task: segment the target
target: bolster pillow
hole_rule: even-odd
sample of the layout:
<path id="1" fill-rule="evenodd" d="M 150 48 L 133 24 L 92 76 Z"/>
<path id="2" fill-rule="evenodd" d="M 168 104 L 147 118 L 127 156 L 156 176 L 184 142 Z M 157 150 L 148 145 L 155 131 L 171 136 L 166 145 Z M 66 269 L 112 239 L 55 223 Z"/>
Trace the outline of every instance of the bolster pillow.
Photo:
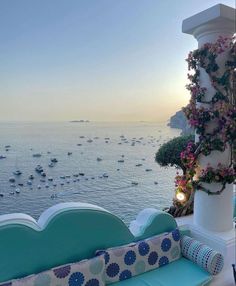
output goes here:
<path id="1" fill-rule="evenodd" d="M 181 248 L 182 254 L 183 256 L 197 264 L 211 274 L 214 275 L 218 274 L 222 269 L 224 264 L 224 259 L 222 255 L 218 252 L 214 250 L 200 242 L 190 237 L 184 235 L 181 239 Z"/>

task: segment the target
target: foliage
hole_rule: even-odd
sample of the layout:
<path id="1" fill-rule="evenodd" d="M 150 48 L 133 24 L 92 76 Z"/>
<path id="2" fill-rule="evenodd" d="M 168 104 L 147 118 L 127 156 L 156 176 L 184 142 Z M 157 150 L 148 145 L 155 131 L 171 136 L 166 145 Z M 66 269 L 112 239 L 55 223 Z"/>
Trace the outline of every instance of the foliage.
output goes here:
<path id="1" fill-rule="evenodd" d="M 156 162 L 161 166 L 166 167 L 170 166 L 174 166 L 182 169 L 185 174 L 185 172 L 186 168 L 181 159 L 180 155 L 183 150 L 187 147 L 189 141 L 194 141 L 194 135 L 187 135 L 183 136 L 180 136 L 173 139 L 163 144 L 157 152 L 155 158 Z"/>
<path id="2" fill-rule="evenodd" d="M 236 97 L 235 93 L 236 79 L 236 47 L 235 38 L 227 38 L 219 37 L 216 43 L 207 43 L 200 48 L 190 53 L 187 60 L 189 69 L 191 73 L 187 75 L 190 82 L 187 87 L 191 94 L 191 98 L 189 104 L 183 109 L 190 125 L 194 128 L 199 136 L 199 143 L 189 143 L 186 148 L 181 154 L 181 160 L 187 171 L 181 176 L 177 175 L 176 180 L 176 191 L 185 193 L 187 197 L 191 197 L 195 189 L 201 190 L 210 195 L 220 194 L 224 190 L 227 183 L 231 183 L 235 180 L 236 176 L 234 168 L 234 159 L 233 146 L 235 146 L 236 134 Z M 207 156 L 213 151 L 219 151 L 223 152 L 228 146 L 231 150 L 231 161 L 228 166 L 223 166 L 219 163 L 216 169 L 208 165 L 205 169 L 201 169 L 198 165 L 198 160 L 201 155 Z M 200 68 L 204 69 L 208 75 L 215 90 L 215 93 L 210 100 L 205 101 L 208 91 L 205 87 L 200 86 Z M 229 60 L 225 62 L 225 70 L 222 75 L 216 60 L 218 56 L 228 51 Z M 201 183 L 205 182 L 210 183 L 215 182 L 219 183 L 223 186 L 219 191 L 213 192 L 203 187 Z M 209 124 L 214 122 L 214 126 L 213 130 L 209 130 Z"/>

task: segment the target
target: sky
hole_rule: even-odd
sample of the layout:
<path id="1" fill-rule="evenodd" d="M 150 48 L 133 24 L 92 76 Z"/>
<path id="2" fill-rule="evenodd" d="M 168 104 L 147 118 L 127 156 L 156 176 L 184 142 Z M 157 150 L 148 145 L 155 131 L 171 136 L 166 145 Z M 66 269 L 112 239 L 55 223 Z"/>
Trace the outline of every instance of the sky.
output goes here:
<path id="1" fill-rule="evenodd" d="M 219 3 L 213 0 L 32 0 L 0 0 L 0 121 L 63 121 L 81 119 L 97 121 L 165 121 L 189 101 L 189 94 L 185 87 L 187 80 L 187 66 L 185 59 L 189 51 L 197 47 L 197 42 L 191 35 L 183 34 L 181 30 L 182 20 Z M 235 7 L 235 0 L 221 0 L 222 4 Z"/>

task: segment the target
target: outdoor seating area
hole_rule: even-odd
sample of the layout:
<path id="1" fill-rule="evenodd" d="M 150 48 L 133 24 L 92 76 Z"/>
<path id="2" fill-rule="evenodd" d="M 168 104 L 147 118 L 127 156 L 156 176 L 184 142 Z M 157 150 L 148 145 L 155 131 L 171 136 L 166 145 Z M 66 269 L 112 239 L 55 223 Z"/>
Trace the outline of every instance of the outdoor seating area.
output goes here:
<path id="1" fill-rule="evenodd" d="M 54 206 L 45 211 L 36 223 L 31 217 L 22 214 L 4 215 L 0 217 L 0 235 L 1 239 L 0 252 L 1 257 L 0 264 L 0 282 L 4 282 L 1 286 L 11 285 L 15 286 L 44 285 L 38 284 L 45 280 L 45 285 L 107 285 L 111 284 L 124 286 L 129 285 L 141 286 L 146 285 L 177 285 L 181 286 L 198 285 L 206 285 L 211 281 L 213 276 L 219 273 L 223 267 L 223 256 L 217 252 L 190 237 L 189 231 L 179 229 L 174 218 L 167 213 L 153 209 L 145 209 L 137 216 L 137 220 L 132 223 L 130 229 L 117 217 L 104 209 L 94 205 L 75 203 L 63 203 Z"/>
<path id="2" fill-rule="evenodd" d="M 190 141 L 180 155 L 184 168 L 183 174 L 176 176 L 174 202 L 179 208 L 192 207 L 190 215 L 175 218 L 167 212 L 153 208 L 144 200 L 146 208 L 140 211 L 135 220 L 131 221 L 129 225 L 111 212 L 99 206 L 80 202 L 89 200 L 64 199 L 63 195 L 59 203 L 45 210 L 37 221 L 29 215 L 18 213 L 0 215 L 0 286 L 102 286 L 106 285 L 127 286 L 233 286 L 236 281 L 232 267 L 236 260 L 235 253 L 236 242 L 235 235 L 236 220 L 235 157 L 236 102 L 235 95 L 235 75 L 236 49 L 235 40 L 235 9 L 224 5 L 218 4 L 183 21 L 182 32 L 192 36 L 198 41 L 198 49 L 190 52 L 187 60 L 190 70 L 188 76 L 190 83 L 187 88 L 191 94 L 190 103 L 184 108 L 188 121 L 195 133 L 195 142 Z M 129 203 L 126 212 L 135 204 L 135 196 L 127 186 L 125 191 L 132 199 Z M 83 179 L 84 173 L 71 175 L 74 184 Z M 109 176 L 105 173 L 99 178 L 105 181 Z M 96 163 L 101 165 L 102 157 L 97 157 Z M 138 183 L 133 181 L 130 186 L 137 187 Z M 118 163 L 124 163 L 123 154 Z M 66 159 L 71 158 L 72 152 L 67 154 Z M 155 186 L 159 185 L 158 173 Z M 145 173 L 150 173 L 153 169 L 146 169 Z M 70 176 L 62 176 L 63 181 Z M 149 192 L 143 193 L 152 198 Z M 106 203 L 105 207 L 109 208 L 110 203 Z M 94 175 L 90 181 L 96 181 Z M 100 204 L 91 199 L 91 203 Z M 114 195 L 109 188 L 109 195 Z M 52 200 L 58 198 L 53 194 Z M 125 208 L 122 204 L 121 214 Z M 134 167 L 142 167 L 141 163 Z M 115 195 L 112 202 L 116 203 Z M 77 189 L 82 192 L 82 187 Z M 117 173 L 122 171 L 116 169 Z M 124 139 L 124 135 L 119 136 Z"/>

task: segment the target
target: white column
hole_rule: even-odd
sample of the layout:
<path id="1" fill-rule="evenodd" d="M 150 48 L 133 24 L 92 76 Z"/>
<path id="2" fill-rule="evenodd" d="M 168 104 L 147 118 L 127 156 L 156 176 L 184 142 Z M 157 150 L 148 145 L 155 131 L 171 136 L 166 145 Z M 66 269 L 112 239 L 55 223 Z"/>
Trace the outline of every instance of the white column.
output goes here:
<path id="1" fill-rule="evenodd" d="M 219 36 L 229 37 L 233 35 L 235 31 L 235 9 L 221 4 L 218 4 L 204 11 L 184 20 L 182 27 L 183 32 L 194 36 L 198 42 L 198 47 L 200 47 L 206 43 L 216 42 Z M 218 232 L 223 232 L 232 230 L 233 226 L 232 218 L 233 214 L 233 185 L 228 185 L 224 191 L 219 195 L 209 195 L 202 191 L 196 191 L 194 202 L 194 224 L 206 230 Z M 200 167 L 204 168 L 208 163 L 215 168 L 219 162 L 226 165 L 229 165 L 230 159 L 230 151 L 228 147 L 224 152 L 214 151 L 208 156 L 200 155 L 199 162 Z M 207 88 L 206 100 L 210 100 L 216 92 L 212 86 L 208 74 L 202 69 L 200 69 L 200 85 Z M 220 68 L 220 72 L 224 72 L 224 64 L 228 55 L 227 50 L 217 58 L 217 62 Z M 217 184 L 211 184 L 206 187 L 212 191 L 217 191 L 222 187 Z M 198 141 L 198 137 L 196 134 L 196 141 Z"/>

